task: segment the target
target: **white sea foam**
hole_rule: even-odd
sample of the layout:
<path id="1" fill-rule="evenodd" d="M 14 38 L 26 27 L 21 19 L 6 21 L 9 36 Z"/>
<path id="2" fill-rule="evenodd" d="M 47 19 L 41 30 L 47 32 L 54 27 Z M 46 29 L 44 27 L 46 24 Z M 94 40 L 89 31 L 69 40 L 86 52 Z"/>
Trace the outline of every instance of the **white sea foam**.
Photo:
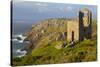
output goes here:
<path id="1" fill-rule="evenodd" d="M 19 43 L 23 43 L 23 42 L 26 37 L 27 36 L 23 36 L 22 34 L 16 34 L 18 35 L 13 35 L 13 37 L 12 41 L 18 41 Z M 21 40 L 16 39 L 19 37 Z"/>
<path id="2" fill-rule="evenodd" d="M 21 51 L 21 49 L 19 49 L 15 52 L 17 53 L 21 53 L 21 55 L 16 56 L 18 57 L 22 57 L 26 55 L 27 51 L 23 50 L 25 51 Z"/>
<path id="3" fill-rule="evenodd" d="M 24 40 L 18 40 L 19 43 L 23 43 Z"/>
<path id="4" fill-rule="evenodd" d="M 18 35 L 13 35 L 12 39 L 13 37 L 12 41 L 17 42 L 23 44 L 26 37 L 27 36 L 23 36 L 22 34 L 16 34 Z M 21 51 L 21 49 L 18 49 L 14 52 L 19 55 L 15 56 L 18 57 L 22 57 L 26 55 L 27 51 L 25 50 Z M 19 38 L 19 39 L 18 40 L 18 38 Z"/>
<path id="5" fill-rule="evenodd" d="M 15 38 L 13 39 L 11 40 L 13 41 L 19 41 Z"/>
<path id="6" fill-rule="evenodd" d="M 15 41 L 19 43 L 23 43 L 25 41 L 23 40 L 19 40 L 16 38 L 11 40 L 14 41 Z"/>

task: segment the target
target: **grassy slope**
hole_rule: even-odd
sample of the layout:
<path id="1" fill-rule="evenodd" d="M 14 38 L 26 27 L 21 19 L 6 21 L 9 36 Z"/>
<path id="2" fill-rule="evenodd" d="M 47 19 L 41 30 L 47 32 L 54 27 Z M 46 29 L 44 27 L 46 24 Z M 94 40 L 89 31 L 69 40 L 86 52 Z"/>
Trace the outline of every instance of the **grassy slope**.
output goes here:
<path id="1" fill-rule="evenodd" d="M 24 65 L 39 64 L 45 64 L 60 63 L 64 63 L 75 62 L 90 61 L 95 61 L 97 57 L 96 54 L 97 53 L 96 50 L 96 44 L 97 46 L 96 39 L 96 23 L 94 22 L 92 23 L 92 27 L 93 35 L 92 33 L 93 39 L 91 40 L 85 40 L 81 42 L 76 44 L 75 46 L 71 47 L 70 47 L 59 49 L 54 48 L 55 45 L 58 45 L 62 43 L 63 41 L 61 40 L 57 41 L 53 41 L 51 42 L 48 37 L 48 36 L 45 35 L 45 36 L 41 38 L 43 40 L 40 40 L 39 44 L 38 42 L 39 46 L 39 47 L 35 49 L 34 48 L 31 55 L 24 56 L 26 57 L 18 58 L 14 58 L 13 61 L 13 65 Z M 53 30 L 56 31 L 54 30 L 58 31 L 59 30 L 53 29 L 49 29 L 47 32 L 47 33 Z M 54 36 L 51 38 L 54 38 L 58 35 L 53 34 L 52 36 Z"/>
<path id="2" fill-rule="evenodd" d="M 80 62 L 84 61 L 82 62 L 91 61 L 95 61 L 97 57 L 96 54 L 96 40 L 86 40 L 82 42 L 75 45 L 76 46 L 64 48 L 60 49 L 59 50 L 50 45 L 44 48 L 40 48 L 33 51 L 32 54 L 33 55 L 22 57 L 24 58 L 20 58 L 14 59 L 14 63 L 12 64 L 17 65 L 22 65 L 37 64 L 48 64 L 59 63 L 63 63 L 76 62 Z M 55 44 L 57 44 L 56 42 Z"/>

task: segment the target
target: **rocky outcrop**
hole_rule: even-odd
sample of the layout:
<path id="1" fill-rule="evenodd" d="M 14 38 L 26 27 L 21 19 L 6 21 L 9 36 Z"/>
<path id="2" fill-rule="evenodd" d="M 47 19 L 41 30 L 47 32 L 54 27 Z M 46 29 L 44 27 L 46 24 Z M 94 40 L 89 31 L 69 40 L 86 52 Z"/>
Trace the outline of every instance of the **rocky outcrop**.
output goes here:
<path id="1" fill-rule="evenodd" d="M 67 32 L 66 33 L 67 26 L 66 28 L 67 24 L 67 19 L 63 18 L 56 18 L 54 19 L 50 19 L 44 20 L 37 24 L 33 25 L 32 26 L 31 30 L 26 33 L 27 39 L 30 43 L 28 46 L 28 49 L 37 48 L 35 47 L 40 46 L 49 45 L 47 44 L 54 41 L 65 40 L 66 40 Z"/>

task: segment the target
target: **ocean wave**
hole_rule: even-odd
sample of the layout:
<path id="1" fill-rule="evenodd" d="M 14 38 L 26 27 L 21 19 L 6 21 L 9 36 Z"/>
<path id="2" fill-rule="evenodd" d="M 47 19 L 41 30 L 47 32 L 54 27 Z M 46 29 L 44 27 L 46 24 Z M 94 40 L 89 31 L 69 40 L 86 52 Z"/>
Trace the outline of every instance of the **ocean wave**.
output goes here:
<path id="1" fill-rule="evenodd" d="M 25 41 L 26 36 L 24 36 L 21 34 L 16 34 L 18 35 L 13 35 L 12 41 L 16 41 L 20 43 L 23 43 L 24 39 Z"/>
<path id="2" fill-rule="evenodd" d="M 16 53 L 20 53 L 21 54 L 16 57 L 22 57 L 26 55 L 27 51 L 26 50 L 22 51 L 20 50 L 22 49 L 18 49 L 16 52 Z"/>
<path id="3" fill-rule="evenodd" d="M 23 43 L 25 41 L 23 40 L 19 40 L 16 38 L 14 39 L 12 39 L 12 41 L 20 43 Z"/>
<path id="4" fill-rule="evenodd" d="M 13 41 L 18 41 L 16 38 L 14 39 L 11 40 Z"/>

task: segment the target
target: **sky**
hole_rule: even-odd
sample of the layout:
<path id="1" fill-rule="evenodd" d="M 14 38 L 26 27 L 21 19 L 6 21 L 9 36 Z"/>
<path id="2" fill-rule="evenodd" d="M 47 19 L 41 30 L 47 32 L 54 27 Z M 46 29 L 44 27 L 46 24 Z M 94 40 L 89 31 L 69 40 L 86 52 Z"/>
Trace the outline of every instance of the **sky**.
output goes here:
<path id="1" fill-rule="evenodd" d="M 60 3 L 53 3 L 41 2 L 27 1 L 13 1 L 13 11 L 12 9 L 13 13 L 12 16 L 14 22 L 26 22 L 35 23 L 45 19 L 52 18 L 74 18 L 78 17 L 78 11 L 82 9 L 83 8 L 87 8 L 92 12 L 92 16 L 93 18 L 97 18 L 97 6 L 93 5 L 80 5 L 74 4 Z"/>

